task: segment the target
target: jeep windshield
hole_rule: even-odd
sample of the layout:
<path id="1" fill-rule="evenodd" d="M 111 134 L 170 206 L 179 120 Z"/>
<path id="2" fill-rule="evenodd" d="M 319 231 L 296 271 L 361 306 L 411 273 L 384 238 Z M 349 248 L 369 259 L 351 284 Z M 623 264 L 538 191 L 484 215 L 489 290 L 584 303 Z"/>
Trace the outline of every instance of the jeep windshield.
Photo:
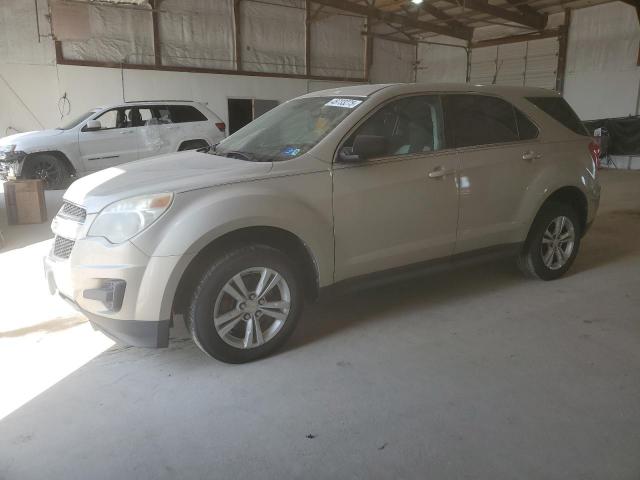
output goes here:
<path id="1" fill-rule="evenodd" d="M 300 156 L 309 150 L 330 132 L 363 102 L 364 98 L 336 97 L 311 97 L 289 101 L 268 112 L 227 138 L 210 150 L 213 154 L 251 161 L 276 161 L 287 160 Z"/>
<path id="2" fill-rule="evenodd" d="M 79 116 L 75 117 L 68 121 L 56 129 L 60 130 L 68 130 L 74 128 L 82 122 L 84 121 L 94 114 L 98 110 L 93 110 L 86 112 Z"/>

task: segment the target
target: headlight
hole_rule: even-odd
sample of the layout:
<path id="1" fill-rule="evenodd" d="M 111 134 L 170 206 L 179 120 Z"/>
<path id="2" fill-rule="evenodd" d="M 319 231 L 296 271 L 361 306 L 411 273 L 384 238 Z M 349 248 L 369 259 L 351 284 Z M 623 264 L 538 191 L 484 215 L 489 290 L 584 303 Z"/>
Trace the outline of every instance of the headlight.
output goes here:
<path id="1" fill-rule="evenodd" d="M 90 228 L 87 236 L 102 236 L 112 243 L 121 243 L 131 238 L 146 229 L 162 215 L 170 207 L 173 197 L 171 192 L 130 198 L 116 202 L 106 207 L 100 212 Z"/>

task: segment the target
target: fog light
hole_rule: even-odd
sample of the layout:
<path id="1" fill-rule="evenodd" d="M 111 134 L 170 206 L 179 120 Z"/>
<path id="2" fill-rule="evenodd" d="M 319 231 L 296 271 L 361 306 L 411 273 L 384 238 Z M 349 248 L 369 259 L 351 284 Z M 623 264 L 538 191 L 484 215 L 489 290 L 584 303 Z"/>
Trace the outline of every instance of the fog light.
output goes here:
<path id="1" fill-rule="evenodd" d="M 105 306 L 108 311 L 117 312 L 121 309 L 123 301 L 126 285 L 126 281 L 118 279 L 104 279 L 103 278 L 101 288 L 89 289 L 83 291 L 83 297 L 87 299 L 99 301 Z"/>

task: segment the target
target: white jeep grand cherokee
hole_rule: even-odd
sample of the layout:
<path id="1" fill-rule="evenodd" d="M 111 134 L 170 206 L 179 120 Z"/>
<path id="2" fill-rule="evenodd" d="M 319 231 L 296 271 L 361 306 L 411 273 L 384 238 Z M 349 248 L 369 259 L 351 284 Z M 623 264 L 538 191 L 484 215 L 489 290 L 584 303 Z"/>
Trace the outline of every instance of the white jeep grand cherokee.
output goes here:
<path id="1" fill-rule="evenodd" d="M 43 179 L 47 188 L 59 188 L 66 185 L 70 177 L 79 177 L 95 171 L 151 156 L 183 150 L 197 149 L 219 142 L 225 135 L 226 125 L 219 117 L 202 103 L 185 101 L 142 101 L 97 108 L 85 113 L 56 129 L 20 133 L 0 139 L 0 177 L 13 176 L 20 178 L 38 178 Z"/>

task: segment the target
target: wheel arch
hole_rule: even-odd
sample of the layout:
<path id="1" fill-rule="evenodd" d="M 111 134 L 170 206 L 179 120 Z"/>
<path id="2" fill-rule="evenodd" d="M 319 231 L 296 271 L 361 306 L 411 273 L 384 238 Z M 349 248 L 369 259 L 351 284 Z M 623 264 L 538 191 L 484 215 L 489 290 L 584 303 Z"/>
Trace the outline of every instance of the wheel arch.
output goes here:
<path id="1" fill-rule="evenodd" d="M 46 154 L 54 156 L 64 163 L 68 170 L 69 175 L 73 176 L 77 175 L 77 170 L 66 154 L 59 150 L 43 150 L 41 151 L 31 152 L 26 155 L 23 161 L 23 169 L 27 162 L 32 158 L 36 157 L 40 155 Z"/>
<path id="2" fill-rule="evenodd" d="M 570 205 L 576 212 L 579 218 L 582 235 L 586 232 L 589 205 L 587 198 L 584 192 L 578 187 L 570 185 L 566 185 L 555 189 L 545 197 L 535 211 L 535 215 L 531 219 L 526 238 L 528 238 L 532 228 L 539 213 L 547 205 L 552 202 L 562 203 Z"/>
<path id="3" fill-rule="evenodd" d="M 573 186 L 564 186 L 554 191 L 546 198 L 541 207 L 542 208 L 550 202 L 564 203 L 570 205 L 576 212 L 578 214 L 581 225 L 581 231 L 584 233 L 588 216 L 588 201 L 584 192 L 577 187 Z"/>
<path id="4" fill-rule="evenodd" d="M 298 236 L 282 228 L 270 226 L 250 226 L 228 232 L 206 244 L 190 261 L 181 275 L 173 297 L 172 313 L 184 313 L 194 286 L 206 268 L 215 257 L 228 250 L 246 244 L 260 244 L 267 245 L 280 250 L 292 257 L 295 267 L 302 278 L 305 297 L 312 301 L 317 298 L 319 290 L 319 270 L 317 260 L 308 245 Z"/>

